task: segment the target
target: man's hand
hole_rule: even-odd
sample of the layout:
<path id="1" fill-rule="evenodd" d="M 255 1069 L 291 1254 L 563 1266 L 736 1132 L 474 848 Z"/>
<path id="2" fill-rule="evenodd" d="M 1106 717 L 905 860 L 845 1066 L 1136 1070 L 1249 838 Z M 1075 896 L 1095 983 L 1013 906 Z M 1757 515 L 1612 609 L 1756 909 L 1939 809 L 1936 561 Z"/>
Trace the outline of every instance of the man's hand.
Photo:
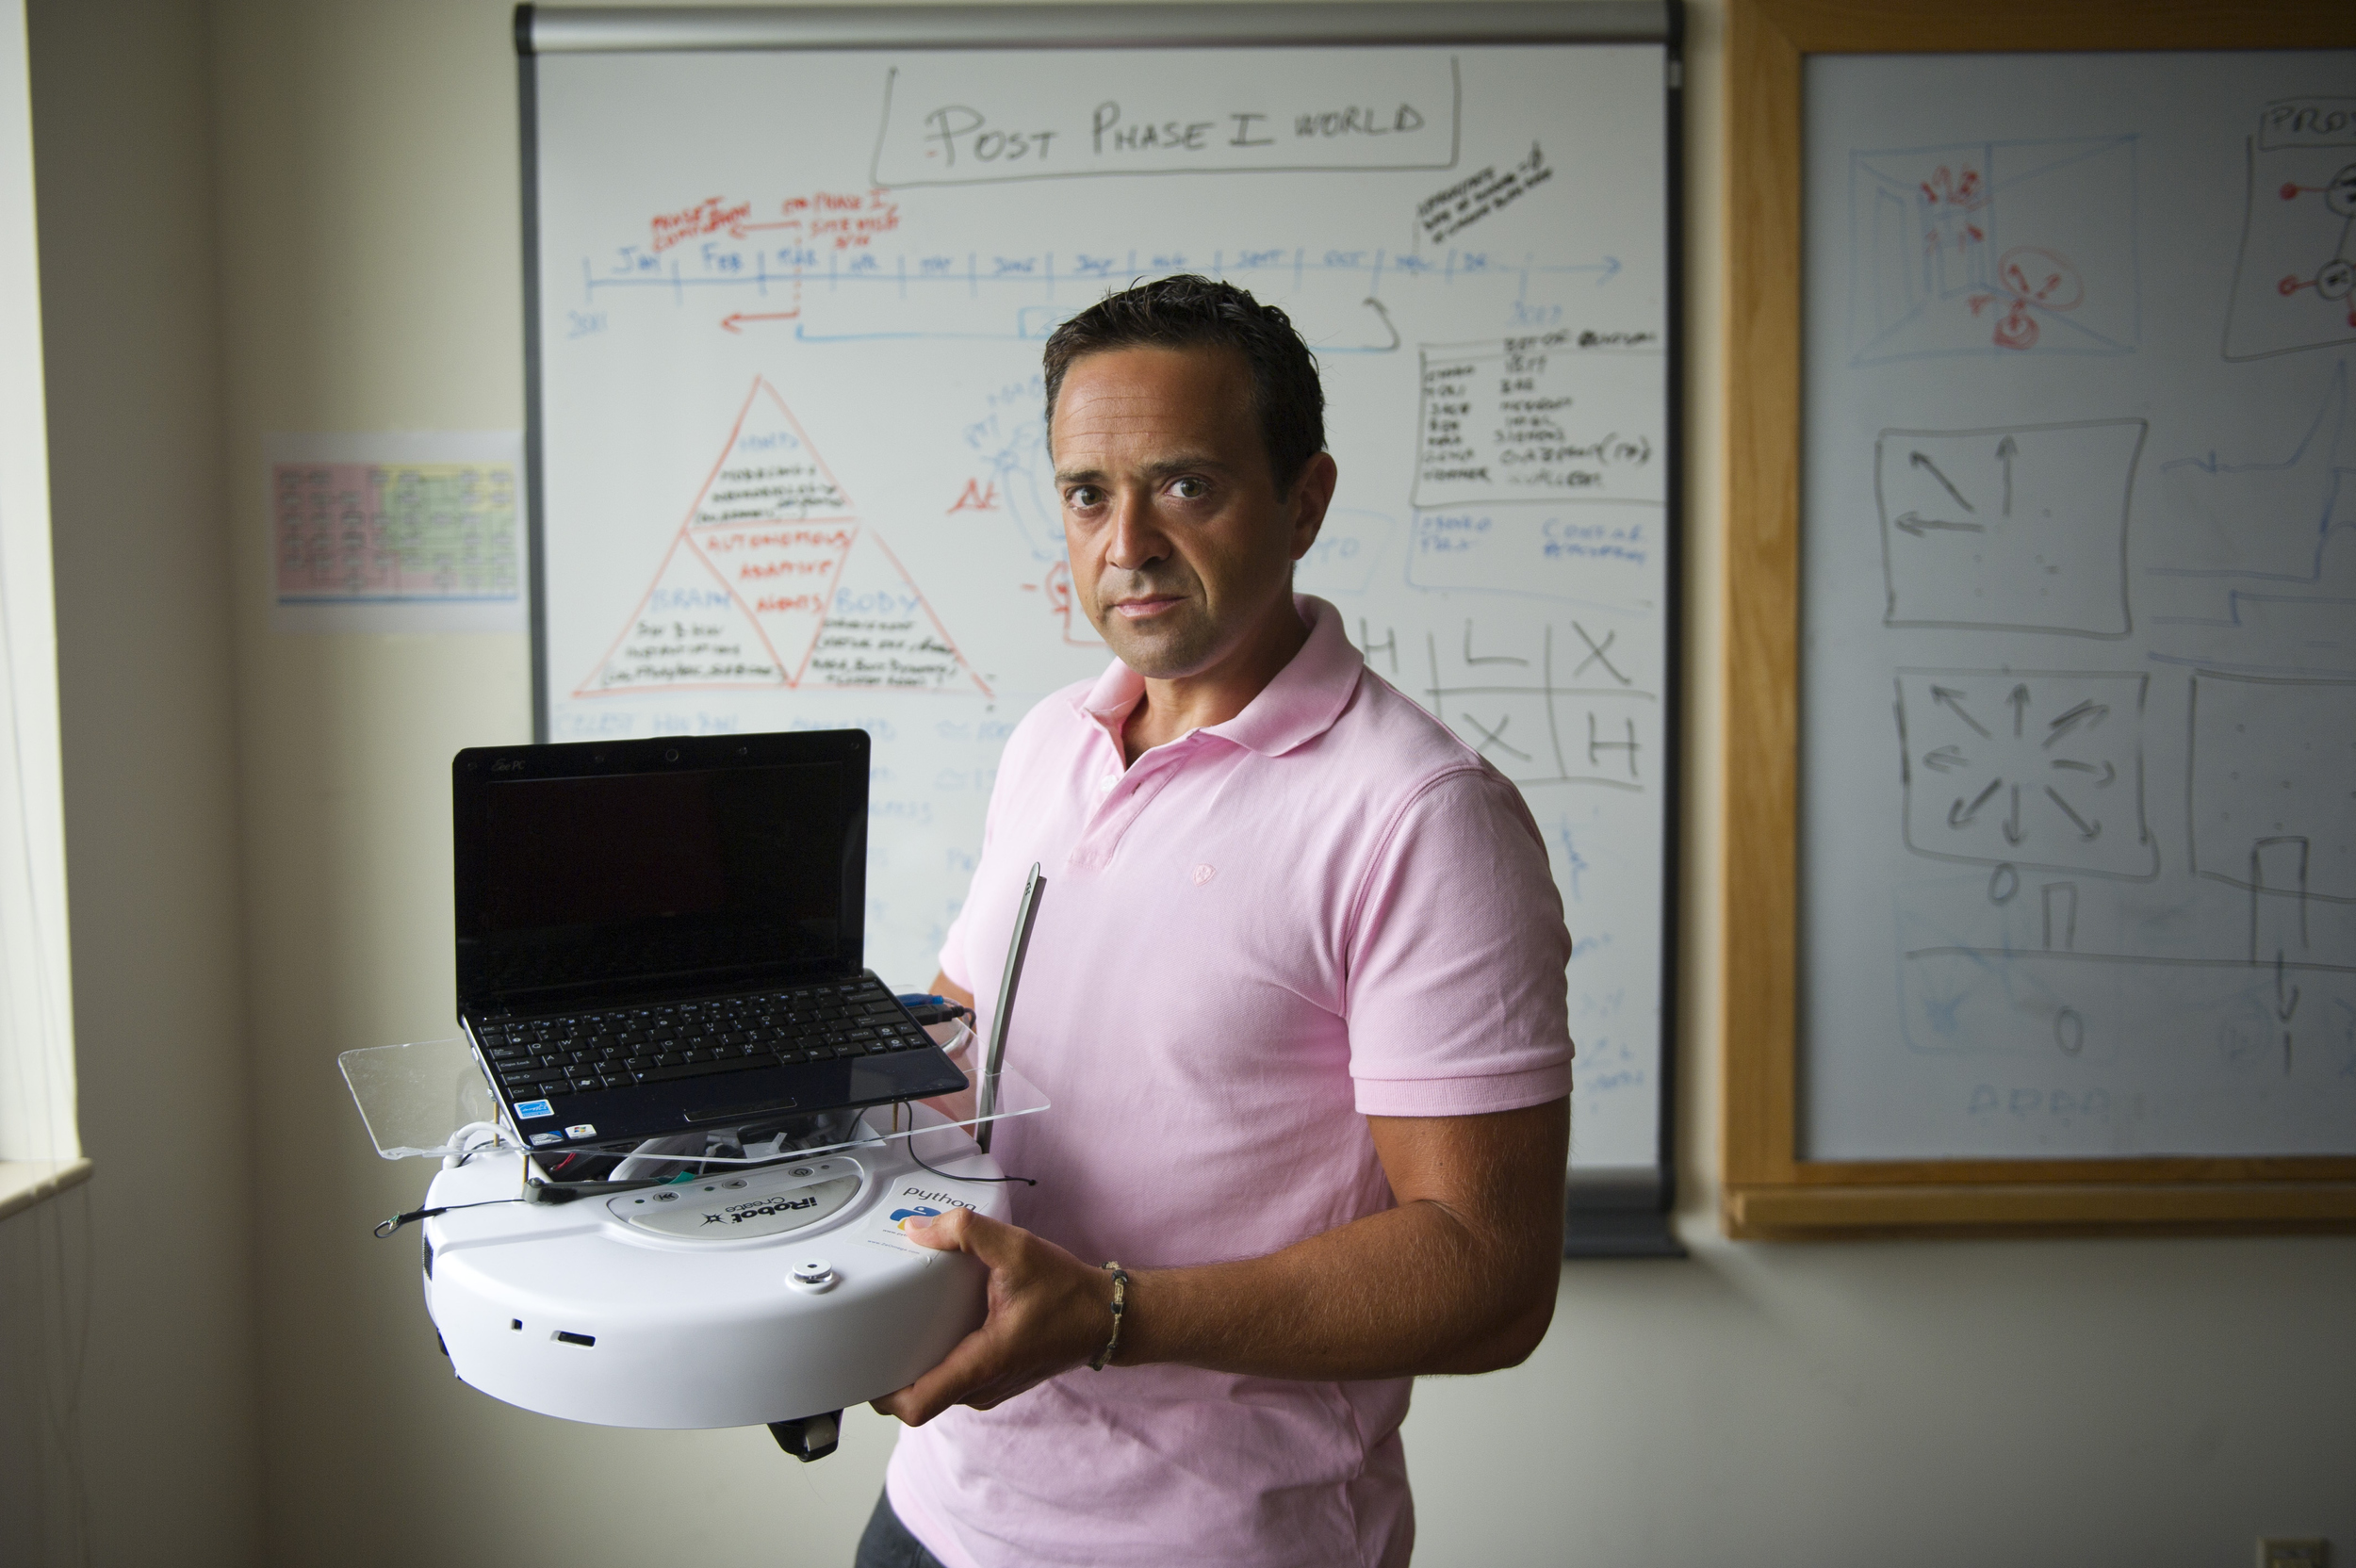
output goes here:
<path id="1" fill-rule="evenodd" d="M 928 1222 L 910 1220 L 903 1233 L 921 1246 L 965 1252 L 988 1266 L 988 1317 L 937 1365 L 908 1387 L 873 1402 L 873 1409 L 918 1427 L 954 1404 L 989 1409 L 1092 1358 L 1111 1335 L 1112 1276 L 1029 1233 L 958 1207 Z"/>

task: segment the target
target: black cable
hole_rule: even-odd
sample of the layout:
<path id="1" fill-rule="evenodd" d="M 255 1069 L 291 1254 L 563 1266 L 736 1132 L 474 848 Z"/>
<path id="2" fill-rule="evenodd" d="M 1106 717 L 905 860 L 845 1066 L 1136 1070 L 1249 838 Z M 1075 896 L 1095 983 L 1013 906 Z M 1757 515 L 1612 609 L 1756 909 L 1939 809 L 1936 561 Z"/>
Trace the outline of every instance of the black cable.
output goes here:
<path id="1" fill-rule="evenodd" d="M 911 1135 L 906 1141 L 908 1156 L 922 1168 L 948 1181 L 977 1183 L 1008 1183 L 1019 1182 L 1035 1187 L 1038 1184 L 1036 1179 L 1016 1175 L 990 1177 L 955 1175 L 933 1167 L 917 1152 L 914 1144 L 915 1135 Z"/>
<path id="2" fill-rule="evenodd" d="M 454 1210 L 526 1201 L 523 1198 L 508 1198 L 415 1210 L 397 1215 L 378 1223 L 373 1229 L 373 1234 L 381 1239 L 389 1238 L 407 1224 L 436 1217 Z"/>

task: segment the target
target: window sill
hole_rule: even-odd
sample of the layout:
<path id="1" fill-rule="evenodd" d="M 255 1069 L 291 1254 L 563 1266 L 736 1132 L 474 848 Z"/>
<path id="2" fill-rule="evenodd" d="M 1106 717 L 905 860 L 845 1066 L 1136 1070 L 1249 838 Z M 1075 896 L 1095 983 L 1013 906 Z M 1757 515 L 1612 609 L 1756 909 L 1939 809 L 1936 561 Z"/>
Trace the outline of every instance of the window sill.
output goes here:
<path id="1" fill-rule="evenodd" d="M 92 1164 L 86 1156 L 68 1161 L 0 1161 L 0 1220 L 83 1182 L 91 1175 Z"/>

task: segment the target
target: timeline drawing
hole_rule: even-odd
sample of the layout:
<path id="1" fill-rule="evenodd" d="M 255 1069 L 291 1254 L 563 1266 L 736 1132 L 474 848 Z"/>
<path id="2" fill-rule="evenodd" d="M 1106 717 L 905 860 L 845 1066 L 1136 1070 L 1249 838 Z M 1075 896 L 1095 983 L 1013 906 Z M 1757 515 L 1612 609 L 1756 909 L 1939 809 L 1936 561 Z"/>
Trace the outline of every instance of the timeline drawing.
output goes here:
<path id="1" fill-rule="evenodd" d="M 1900 670 L 1896 681 L 1905 840 L 1909 851 L 1927 858 L 2147 880 L 2158 874 L 2160 853 L 2146 822 L 2143 800 L 2143 717 L 2149 677 L 2139 674 L 1930 670 Z"/>
<path id="2" fill-rule="evenodd" d="M 2051 425 L 1951 431 L 1883 430 L 1876 442 L 1874 485 L 1881 524 L 1889 626 L 2050 631 L 2098 637 L 2122 637 L 2133 626 L 2126 583 L 2126 542 L 2135 471 L 2148 427 L 2140 418 Z"/>
<path id="3" fill-rule="evenodd" d="M 1448 247 L 1429 255 L 1372 245 L 1291 244 L 1229 246 L 1089 244 L 1068 250 L 977 250 L 955 241 L 924 247 L 908 236 L 878 247 L 868 233 L 831 241 L 766 237 L 746 231 L 799 224 L 795 221 L 723 227 L 689 245 L 662 250 L 634 238 L 581 256 L 578 308 L 566 311 L 567 338 L 665 329 L 682 306 L 709 305 L 704 331 L 739 336 L 773 333 L 805 344 L 924 340 L 1038 345 L 1064 319 L 1138 275 L 1194 270 L 1279 300 L 1319 355 L 1389 355 L 1403 348 L 1393 312 L 1406 305 L 1453 309 L 1443 302 L 1454 296 L 1519 326 L 1548 328 L 1563 320 L 1569 290 L 1606 287 L 1624 271 L 1618 257 L 1543 256 L 1533 252 Z M 892 207 L 891 223 L 898 227 L 898 209 L 879 197 L 818 193 L 815 201 Z M 752 203 L 722 203 L 726 215 L 749 211 Z"/>
<path id="4" fill-rule="evenodd" d="M 2245 140 L 2247 181 L 2244 222 L 2221 351 L 2226 360 L 2250 360 L 2303 350 L 2356 342 L 2356 97 L 2277 100 L 2261 110 L 2257 133 Z"/>
<path id="5" fill-rule="evenodd" d="M 1630 654 L 1643 642 L 1598 615 L 1583 614 L 1578 619 L 1501 632 L 1472 618 L 1424 632 L 1419 645 L 1390 625 L 1378 639 L 1368 622 L 1359 622 L 1359 645 L 1372 671 L 1395 680 L 1518 787 L 1576 783 L 1637 793 L 1652 787 L 1662 776 L 1658 693 Z M 1427 674 L 1430 683 L 1418 689 L 1407 682 Z"/>
<path id="6" fill-rule="evenodd" d="M 599 664 L 573 693 L 583 697 L 628 691 L 763 688 L 965 690 L 990 694 L 879 532 L 864 524 L 774 386 L 757 378 L 714 466 L 666 551 L 648 590 Z"/>
<path id="7" fill-rule="evenodd" d="M 2325 550 L 2333 533 L 2356 528 L 2356 400 L 2351 399 L 2348 362 L 2336 361 L 2313 420 L 2282 460 L 2227 463 L 2216 451 L 2160 463 L 2160 498 L 2171 516 L 2170 539 L 2176 554 L 2174 562 L 2151 568 L 2156 575 L 2243 577 L 2298 582 L 2316 582 L 2323 577 Z"/>
<path id="8" fill-rule="evenodd" d="M 2135 352 L 2141 343 L 2135 243 L 2136 138 L 2129 135 L 2096 139 L 1979 142 L 1850 154 L 1851 363 L 1860 366 L 1925 356 L 2011 353 L 2118 354 Z"/>

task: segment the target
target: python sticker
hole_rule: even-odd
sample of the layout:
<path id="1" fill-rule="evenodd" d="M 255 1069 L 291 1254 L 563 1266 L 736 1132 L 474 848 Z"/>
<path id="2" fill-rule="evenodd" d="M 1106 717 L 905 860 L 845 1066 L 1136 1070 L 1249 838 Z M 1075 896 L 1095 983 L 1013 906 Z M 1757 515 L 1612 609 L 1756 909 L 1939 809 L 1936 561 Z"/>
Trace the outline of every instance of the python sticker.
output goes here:
<path id="1" fill-rule="evenodd" d="M 956 1197 L 929 1180 L 904 1179 L 867 1221 L 865 1241 L 928 1261 L 943 1254 L 922 1245 L 907 1233 L 908 1221 L 918 1217 L 935 1220 L 952 1207 L 973 1209 L 974 1203 Z"/>

